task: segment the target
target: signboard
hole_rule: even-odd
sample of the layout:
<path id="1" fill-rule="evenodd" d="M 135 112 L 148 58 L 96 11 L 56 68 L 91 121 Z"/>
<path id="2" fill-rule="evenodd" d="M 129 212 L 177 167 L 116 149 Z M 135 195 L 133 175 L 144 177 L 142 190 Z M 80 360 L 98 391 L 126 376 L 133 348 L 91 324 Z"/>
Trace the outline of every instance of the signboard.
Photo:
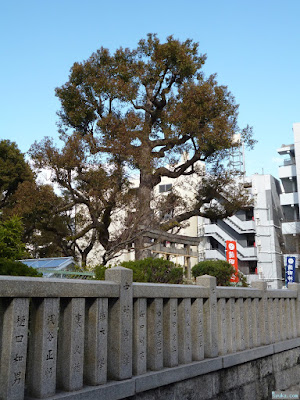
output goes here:
<path id="1" fill-rule="evenodd" d="M 286 286 L 288 286 L 288 283 L 295 282 L 295 273 L 296 261 L 296 257 L 292 257 L 288 256 L 286 258 L 286 277 L 285 282 L 286 280 Z"/>
<path id="2" fill-rule="evenodd" d="M 239 281 L 238 276 L 238 265 L 237 254 L 236 241 L 226 241 L 226 257 L 228 262 L 235 268 L 236 272 L 237 273 L 233 274 L 230 280 L 232 282 L 237 282 Z"/>

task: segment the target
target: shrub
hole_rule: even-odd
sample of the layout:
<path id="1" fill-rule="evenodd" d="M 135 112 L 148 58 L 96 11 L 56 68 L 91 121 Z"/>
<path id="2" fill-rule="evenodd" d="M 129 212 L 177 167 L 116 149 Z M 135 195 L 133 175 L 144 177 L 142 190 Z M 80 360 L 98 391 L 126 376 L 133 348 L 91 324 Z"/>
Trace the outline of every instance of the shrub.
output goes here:
<path id="1" fill-rule="evenodd" d="M 159 258 L 145 258 L 147 259 L 133 261 L 123 262 L 120 265 L 133 271 L 133 282 L 169 283 L 174 284 L 179 284 L 183 283 L 183 268 L 176 266 L 173 262 Z M 104 279 L 105 270 L 111 267 L 106 267 L 102 265 L 98 265 L 95 269 L 95 279 Z"/>
<path id="2" fill-rule="evenodd" d="M 96 265 L 95 269 L 94 267 L 95 279 L 98 280 L 104 280 L 105 278 L 105 273 L 106 269 L 111 268 L 100 264 L 101 265 Z"/>
<path id="3" fill-rule="evenodd" d="M 35 268 L 29 267 L 21 262 L 19 261 L 15 261 L 2 258 L 0 260 L 0 275 L 22 276 L 40 277 L 43 275 L 42 274 L 38 272 Z"/>
<path id="4" fill-rule="evenodd" d="M 217 280 L 217 286 L 230 286 L 230 280 L 231 276 L 235 273 L 235 269 L 231 264 L 226 261 L 222 260 L 208 260 L 197 263 L 192 269 L 192 274 L 195 278 L 202 275 L 208 275 L 215 276 Z"/>

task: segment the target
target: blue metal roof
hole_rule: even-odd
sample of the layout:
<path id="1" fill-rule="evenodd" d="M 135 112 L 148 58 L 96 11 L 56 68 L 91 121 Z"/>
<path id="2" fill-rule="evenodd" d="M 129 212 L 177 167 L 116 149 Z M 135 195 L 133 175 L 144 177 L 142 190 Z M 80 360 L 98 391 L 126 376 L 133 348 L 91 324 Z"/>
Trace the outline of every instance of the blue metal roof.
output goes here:
<path id="1" fill-rule="evenodd" d="M 75 264 L 73 257 L 60 257 L 56 258 L 45 258 L 33 259 L 29 259 L 19 260 L 23 263 L 30 267 L 32 267 L 40 270 L 44 268 L 58 270 L 56 271 L 62 270 L 71 266 Z"/>

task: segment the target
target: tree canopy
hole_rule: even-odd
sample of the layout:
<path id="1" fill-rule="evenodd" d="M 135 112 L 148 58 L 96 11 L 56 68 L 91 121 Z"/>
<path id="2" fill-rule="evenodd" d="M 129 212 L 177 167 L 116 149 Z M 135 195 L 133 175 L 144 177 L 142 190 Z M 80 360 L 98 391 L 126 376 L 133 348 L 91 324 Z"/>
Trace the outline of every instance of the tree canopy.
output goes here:
<path id="1" fill-rule="evenodd" d="M 65 202 L 62 196 L 58 196 L 54 191 L 52 186 L 37 182 L 35 174 L 28 163 L 25 160 L 24 154 L 18 149 L 17 144 L 8 140 L 0 140 L 0 231 L 1 229 L 0 245 L 2 253 L 6 247 L 9 253 L 12 246 L 8 243 L 15 243 L 18 238 L 18 248 L 27 246 L 32 256 L 36 257 L 49 256 L 74 255 L 74 244 L 67 239 L 71 234 L 71 228 L 72 222 L 70 217 L 65 210 Z M 12 258 L 22 258 L 21 253 L 17 254 L 13 253 Z M 7 258 L 7 256 L 2 255 L 1 257 Z"/>
<path id="2" fill-rule="evenodd" d="M 62 149 L 57 148 L 49 138 L 31 147 L 31 154 L 38 167 L 50 168 L 55 172 L 54 179 L 67 193 L 71 204 L 78 204 L 88 217 L 74 236 L 79 237 L 89 234 L 90 244 L 97 239 L 107 252 L 112 254 L 134 240 L 137 249 L 144 244 L 138 241 L 144 229 L 155 228 L 168 230 L 195 216 L 223 218 L 232 214 L 248 201 L 240 186 L 233 184 L 232 176 L 225 171 L 222 163 L 228 155 L 228 151 L 234 146 L 233 135 L 239 131 L 244 143 L 251 147 L 253 143 L 251 127 L 240 129 L 237 122 L 238 106 L 228 88 L 218 84 L 215 74 L 205 78 L 202 69 L 207 57 L 199 53 L 198 44 L 189 39 L 182 42 L 171 36 L 162 44 L 155 34 L 149 34 L 147 38 L 139 41 L 136 49 L 120 48 L 113 54 L 103 47 L 93 53 L 88 60 L 76 63 L 72 66 L 68 82 L 55 90 L 61 104 L 59 128 L 64 145 Z M 160 204 L 165 208 L 174 208 L 167 222 L 153 206 L 154 190 L 164 177 L 175 178 L 198 175 L 194 188 L 194 199 L 187 205 L 183 195 L 174 191 Z M 129 178 L 134 171 L 139 177 L 139 185 L 136 190 L 130 189 Z M 116 223 L 117 229 L 112 229 L 111 224 L 120 209 L 124 211 L 121 219 Z M 206 174 L 198 168 L 199 162 L 205 163 Z"/>
<path id="3" fill-rule="evenodd" d="M 12 217 L 6 221 L 0 221 L 0 258 L 3 259 L 16 260 L 24 257 L 26 253 L 25 250 L 25 246 L 22 241 L 23 227 L 22 223 L 20 219 L 16 217 Z"/>
<path id="4" fill-rule="evenodd" d="M 120 264 L 122 267 L 130 269 L 133 271 L 133 282 L 147 282 L 158 283 L 181 284 L 183 283 L 183 270 L 181 266 L 177 265 L 170 261 L 162 258 L 146 258 L 142 260 L 129 261 L 125 261 Z M 95 279 L 101 280 L 105 280 L 105 270 L 111 267 L 106 267 L 98 264 L 95 268 Z"/>
<path id="5" fill-rule="evenodd" d="M 17 189 L 19 184 L 23 182 L 28 181 L 32 182 L 34 180 L 34 176 L 30 167 L 28 163 L 25 161 L 24 156 L 20 151 L 15 143 L 8 140 L 1 140 L 0 143 L 0 209 L 9 206 L 11 198 Z"/>

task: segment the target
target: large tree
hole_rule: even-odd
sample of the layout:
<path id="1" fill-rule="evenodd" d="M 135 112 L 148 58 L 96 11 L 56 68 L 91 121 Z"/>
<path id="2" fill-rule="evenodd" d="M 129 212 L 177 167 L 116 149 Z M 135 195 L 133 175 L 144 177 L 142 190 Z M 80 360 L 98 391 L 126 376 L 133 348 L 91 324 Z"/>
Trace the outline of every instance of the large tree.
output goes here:
<path id="1" fill-rule="evenodd" d="M 119 157 L 114 157 L 113 160 L 101 159 L 98 154 L 92 154 L 81 135 L 75 134 L 67 139 L 63 149 L 57 148 L 51 139 L 45 138 L 42 143 L 32 146 L 31 153 L 37 168 L 51 168 L 53 181 L 60 186 L 64 194 L 65 209 L 73 210 L 73 223 L 72 232 L 68 235 L 69 242 L 73 243 L 75 252 L 80 253 L 82 265 L 86 264 L 88 255 L 94 247 L 96 243 L 100 243 L 105 250 L 102 261 L 105 263 L 128 242 L 128 238 L 132 238 L 130 229 L 125 229 L 127 214 L 124 210 L 135 206 L 134 190 L 130 190 L 130 185 L 122 161 Z M 110 228 L 114 222 L 114 229 Z"/>
<path id="2" fill-rule="evenodd" d="M 26 243 L 29 252 L 33 257 L 71 255 L 75 255 L 75 244 L 69 238 L 72 234 L 72 219 L 68 213 L 68 201 L 65 201 L 63 197 L 56 194 L 51 186 L 36 181 L 36 176 L 28 162 L 26 162 L 24 154 L 18 149 L 17 144 L 8 140 L 0 140 L 0 223 L 4 227 L 11 227 L 11 235 L 15 232 L 10 222 L 22 220 L 19 226 L 22 226 L 20 237 L 24 245 Z M 0 245 L 7 246 L 7 244 L 3 238 L 0 238 Z"/>
<path id="3" fill-rule="evenodd" d="M 80 202 L 88 208 L 91 220 L 90 229 L 96 228 L 100 242 L 110 251 L 119 247 L 134 238 L 138 250 L 144 245 L 138 240 L 145 229 L 160 228 L 168 230 L 193 216 L 226 217 L 242 206 L 245 198 L 239 188 L 232 186 L 232 178 L 224 171 L 222 164 L 234 144 L 233 134 L 240 132 L 245 145 L 253 146 L 251 128 L 240 129 L 237 124 L 238 106 L 226 86 L 219 85 L 215 75 L 205 77 L 202 71 L 206 56 L 198 53 L 198 44 L 190 40 L 180 42 L 171 36 L 162 44 L 156 35 L 149 34 L 146 40 L 140 40 L 135 50 L 120 48 L 111 55 L 108 49 L 102 48 L 91 55 L 87 61 L 73 64 L 68 82 L 55 91 L 61 102 L 60 119 L 60 134 L 66 145 L 60 153 L 48 140 L 32 147 L 32 156 L 44 167 L 56 168 L 56 180 L 69 191 L 74 202 Z M 158 219 L 153 206 L 153 192 L 163 177 L 176 178 L 195 175 L 198 162 L 205 162 L 207 176 L 196 183 L 195 197 L 186 207 L 176 207 L 184 198 L 177 192 L 168 196 L 171 206 L 175 209 L 168 221 Z M 133 211 L 127 215 L 124 231 L 135 234 L 122 236 L 122 240 L 111 240 L 110 222 L 115 209 L 118 205 L 117 192 L 124 193 L 124 173 L 125 169 L 139 172 L 139 184 Z M 64 166 L 57 167 L 73 145 L 74 152 L 84 152 L 96 160 L 94 168 L 90 168 L 90 181 L 85 178 L 86 169 L 73 162 L 69 167 L 69 176 L 62 173 Z M 107 178 L 111 179 L 111 191 L 96 185 L 105 198 L 101 205 L 101 214 L 91 212 L 92 198 L 86 187 L 100 181 L 92 175 L 102 170 L 101 186 Z M 78 178 L 72 189 L 71 175 Z M 110 178 L 111 170 L 115 175 L 115 179 Z M 143 254 L 138 252 L 138 258 Z M 188 153 L 188 157 L 181 156 Z M 220 200 L 217 204 L 215 198 Z"/>
<path id="4" fill-rule="evenodd" d="M 5 218 L 14 215 L 18 216 L 22 218 L 24 228 L 23 239 L 33 257 L 46 257 L 75 256 L 74 244 L 68 239 L 72 234 L 72 217 L 66 202 L 63 197 L 55 193 L 52 186 L 35 182 L 37 181 L 29 182 L 27 181 L 20 184 L 12 197 L 12 203 L 11 207 L 7 209 L 4 215 Z"/>

